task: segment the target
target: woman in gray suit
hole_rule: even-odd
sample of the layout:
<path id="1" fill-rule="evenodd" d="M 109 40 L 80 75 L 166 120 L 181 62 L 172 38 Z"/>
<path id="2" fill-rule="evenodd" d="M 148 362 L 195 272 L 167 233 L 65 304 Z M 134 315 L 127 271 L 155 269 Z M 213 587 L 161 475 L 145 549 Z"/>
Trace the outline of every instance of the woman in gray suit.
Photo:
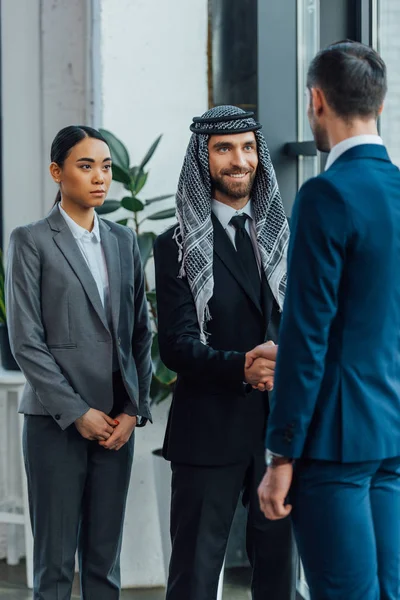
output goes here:
<path id="1" fill-rule="evenodd" d="M 13 230 L 10 242 L 7 273 L 7 309 L 10 340 L 14 355 L 27 381 L 19 409 L 25 416 L 23 442 L 34 542 L 34 600 L 70 600 L 73 580 L 76 548 L 79 554 L 82 598 L 86 600 L 113 600 L 119 598 L 120 584 L 119 560 L 124 513 L 133 455 L 134 429 L 151 418 L 148 401 L 151 372 L 150 352 L 151 340 L 142 268 L 135 234 L 127 227 L 99 219 L 94 209 L 104 203 L 112 178 L 111 156 L 106 142 L 98 131 L 85 126 L 69 126 L 60 131 L 52 143 L 50 172 L 59 189 L 54 207 L 45 219 Z"/>

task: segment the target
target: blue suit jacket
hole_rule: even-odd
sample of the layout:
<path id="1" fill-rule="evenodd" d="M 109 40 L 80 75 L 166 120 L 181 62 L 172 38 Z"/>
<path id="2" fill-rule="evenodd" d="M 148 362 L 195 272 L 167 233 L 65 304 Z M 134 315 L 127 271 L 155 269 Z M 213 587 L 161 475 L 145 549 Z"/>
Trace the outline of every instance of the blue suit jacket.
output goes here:
<path id="1" fill-rule="evenodd" d="M 384 146 L 366 144 L 349 149 L 323 174 L 308 181 L 298 193 L 292 216 L 292 232 L 288 263 L 288 285 L 279 339 L 280 345 L 267 436 L 267 447 L 274 452 L 295 458 L 304 457 L 345 462 L 377 460 L 400 455 L 400 171 L 391 162 Z"/>

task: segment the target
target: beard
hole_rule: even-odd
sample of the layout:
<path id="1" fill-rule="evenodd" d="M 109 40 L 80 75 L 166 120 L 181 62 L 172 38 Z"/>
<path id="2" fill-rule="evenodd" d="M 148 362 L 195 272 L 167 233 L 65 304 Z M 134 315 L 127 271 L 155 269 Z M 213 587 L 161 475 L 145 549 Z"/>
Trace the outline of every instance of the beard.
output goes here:
<path id="1" fill-rule="evenodd" d="M 318 151 L 330 153 L 330 146 L 328 137 L 327 132 L 317 121 L 313 112 L 312 107 L 310 107 L 309 118 L 310 125 L 313 135 Z"/>
<path id="2" fill-rule="evenodd" d="M 252 172 L 250 172 L 247 181 L 236 180 L 230 180 L 225 176 L 229 174 L 240 174 L 242 171 L 237 171 L 223 172 L 216 177 L 211 177 L 212 188 L 230 197 L 235 200 L 238 200 L 246 197 L 250 195 L 254 182 L 256 174 L 256 169 Z"/>

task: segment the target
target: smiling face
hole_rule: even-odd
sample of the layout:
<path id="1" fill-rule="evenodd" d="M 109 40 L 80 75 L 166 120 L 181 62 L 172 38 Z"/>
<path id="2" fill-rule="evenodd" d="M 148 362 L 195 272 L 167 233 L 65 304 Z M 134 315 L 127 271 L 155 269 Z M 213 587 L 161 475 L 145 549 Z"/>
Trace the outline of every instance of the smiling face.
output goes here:
<path id="1" fill-rule="evenodd" d="M 254 132 L 248 132 L 239 134 L 221 135 L 214 135 L 210 136 L 208 144 L 210 174 L 212 182 L 214 198 L 219 201 L 232 206 L 245 205 L 249 199 L 256 173 L 258 164 L 257 144 Z"/>
<path id="2" fill-rule="evenodd" d="M 87 137 L 72 147 L 62 166 L 53 162 L 50 166 L 50 171 L 54 181 L 60 184 L 63 205 L 77 205 L 82 208 L 90 209 L 102 205 L 107 195 L 112 178 L 110 151 L 106 143 L 98 139 Z"/>

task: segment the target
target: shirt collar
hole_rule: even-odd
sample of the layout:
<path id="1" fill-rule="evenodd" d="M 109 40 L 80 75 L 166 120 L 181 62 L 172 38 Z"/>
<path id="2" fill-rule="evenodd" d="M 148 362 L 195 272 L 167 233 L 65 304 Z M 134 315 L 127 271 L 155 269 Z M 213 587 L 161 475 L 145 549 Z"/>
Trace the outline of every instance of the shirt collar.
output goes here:
<path id="1" fill-rule="evenodd" d="M 331 150 L 328 156 L 326 165 L 325 170 L 329 169 L 332 165 L 343 153 L 352 148 L 356 146 L 366 144 L 370 144 L 383 145 L 383 140 L 379 135 L 373 134 L 368 134 L 364 135 L 360 135 L 351 137 L 344 140 L 335 145 Z"/>
<path id="2" fill-rule="evenodd" d="M 253 214 L 253 210 L 251 200 L 241 209 L 237 210 L 232 207 L 214 199 L 212 199 L 211 207 L 213 212 L 218 219 L 222 225 L 225 230 L 227 228 L 232 218 L 237 215 L 246 214 L 252 219 L 254 219 Z"/>
<path id="3" fill-rule="evenodd" d="M 72 234 L 75 239 L 81 239 L 88 234 L 96 239 L 97 242 L 101 242 L 100 230 L 99 223 L 99 219 L 96 213 L 94 215 L 94 225 L 92 231 L 90 232 L 86 229 L 82 227 L 71 218 L 62 207 L 60 202 L 58 205 L 60 212 L 67 224 Z"/>

